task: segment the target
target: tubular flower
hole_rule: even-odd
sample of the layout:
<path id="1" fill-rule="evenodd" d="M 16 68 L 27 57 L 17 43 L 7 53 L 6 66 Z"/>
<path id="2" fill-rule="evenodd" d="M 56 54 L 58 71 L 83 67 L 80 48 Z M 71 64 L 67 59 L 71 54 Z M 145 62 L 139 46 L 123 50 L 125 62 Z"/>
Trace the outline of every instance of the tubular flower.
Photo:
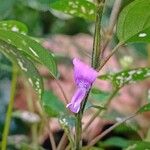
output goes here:
<path id="1" fill-rule="evenodd" d="M 69 108 L 72 112 L 77 113 L 79 112 L 81 103 L 84 99 L 87 93 L 98 75 L 98 72 L 86 64 L 80 61 L 79 59 L 75 58 L 73 59 L 74 71 L 74 78 L 77 88 L 72 98 L 70 103 L 68 105 L 67 103 L 67 108 Z"/>

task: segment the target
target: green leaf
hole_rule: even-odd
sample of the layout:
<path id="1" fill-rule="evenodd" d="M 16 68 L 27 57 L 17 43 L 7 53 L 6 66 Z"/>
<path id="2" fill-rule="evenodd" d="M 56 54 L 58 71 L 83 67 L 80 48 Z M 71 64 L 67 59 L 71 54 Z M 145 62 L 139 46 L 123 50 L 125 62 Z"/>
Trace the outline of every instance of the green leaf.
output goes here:
<path id="1" fill-rule="evenodd" d="M 83 19 L 94 20 L 95 18 L 95 12 L 96 8 L 94 4 L 86 0 L 56 0 L 58 1 L 54 2 L 51 4 L 50 5 L 51 8 L 61 11 L 67 14 L 69 14 L 73 16 L 80 17 L 85 18 Z"/>
<path id="2" fill-rule="evenodd" d="M 122 4 L 121 9 L 128 5 L 135 0 L 124 0 L 126 1 L 122 1 Z"/>
<path id="3" fill-rule="evenodd" d="M 76 118 L 73 116 L 69 114 L 63 114 L 59 119 L 59 121 L 63 128 L 67 128 L 65 127 L 69 128 L 67 127 L 71 128 L 75 127 Z"/>
<path id="4" fill-rule="evenodd" d="M 140 126 L 139 128 L 138 124 L 135 123 L 134 125 L 133 121 L 131 124 L 126 122 L 127 123 L 122 124 L 116 128 L 114 130 L 115 134 L 126 135 L 127 138 L 132 139 L 141 140 L 141 138 L 139 134 L 138 133 L 139 129 L 140 131 Z"/>
<path id="5" fill-rule="evenodd" d="M 42 11 L 48 11 L 49 9 L 49 7 L 48 6 L 51 1 L 52 0 L 28 0 L 24 1 L 20 0 L 20 2 L 34 9 Z"/>
<path id="6" fill-rule="evenodd" d="M 7 21 L 0 21 L 0 30 L 6 30 L 7 32 L 7 30 L 15 32 L 19 32 L 23 34 L 25 34 L 29 31 L 28 30 L 25 24 L 22 23 L 14 20 L 9 20 Z"/>
<path id="7" fill-rule="evenodd" d="M 113 146 L 123 148 L 128 146 L 128 142 L 125 138 L 119 137 L 115 136 L 117 137 L 111 137 L 102 143 L 107 147 L 110 146 L 112 146 L 115 147 Z"/>
<path id="8" fill-rule="evenodd" d="M 141 107 L 138 111 L 138 113 L 140 113 L 149 112 L 150 110 L 150 103 L 147 104 Z"/>
<path id="9" fill-rule="evenodd" d="M 0 20 L 1 20 L 7 17 L 13 12 L 13 8 L 16 2 L 16 0 L 0 0 Z"/>
<path id="10" fill-rule="evenodd" d="M 85 110 L 92 108 L 95 108 L 100 110 L 107 109 L 105 107 L 98 105 L 94 105 L 89 101 L 88 100 L 85 106 Z"/>
<path id="11" fill-rule="evenodd" d="M 140 141 L 129 141 L 128 145 L 129 146 L 124 149 L 125 150 L 149 150 L 150 148 L 150 142 Z"/>
<path id="12" fill-rule="evenodd" d="M 18 33 L 10 31 L 8 31 L 0 30 L 0 39 L 10 44 L 15 46 L 18 50 L 18 51 L 22 52 L 33 61 L 33 60 L 37 61 L 42 64 L 46 66 L 49 70 L 52 76 L 55 77 L 57 76 L 57 67 L 54 58 L 53 54 L 49 52 L 38 43 L 34 40 L 32 39 L 28 36 Z"/>
<path id="13" fill-rule="evenodd" d="M 139 42 L 146 43 L 150 43 L 150 37 L 149 39 L 150 33 L 150 27 L 148 28 L 147 28 L 136 34 L 127 41 L 128 42 Z"/>
<path id="14" fill-rule="evenodd" d="M 112 82 L 116 88 L 118 88 L 123 86 L 127 84 L 134 83 L 138 82 L 136 81 L 141 81 L 149 77 L 150 77 L 150 68 L 140 68 L 136 69 L 122 71 L 114 74 L 109 74 L 103 75 L 98 78 L 102 79 L 107 80 L 113 81 Z"/>
<path id="15" fill-rule="evenodd" d="M 75 124 L 76 120 L 75 116 L 71 115 L 67 113 L 66 113 L 62 115 L 61 115 L 59 119 L 59 122 L 63 130 L 64 130 L 68 137 L 70 144 L 73 145 L 74 141 L 73 143 L 73 139 L 72 134 L 69 133 L 73 130 L 71 129 L 75 127 Z"/>
<path id="16" fill-rule="evenodd" d="M 90 95 L 93 99 L 100 101 L 106 101 L 108 98 L 110 94 L 111 93 L 105 92 L 107 91 L 103 91 L 101 90 L 96 88 L 92 88 Z"/>
<path id="17" fill-rule="evenodd" d="M 45 111 L 48 115 L 48 116 L 52 117 L 56 117 L 60 115 L 66 111 L 64 104 L 50 91 L 44 91 L 44 92 L 42 96 L 42 105 Z"/>
<path id="18" fill-rule="evenodd" d="M 150 34 L 150 20 L 149 22 L 150 14 L 150 0 L 135 0 L 126 7 L 124 8 L 120 14 L 118 21 L 117 28 L 117 35 L 120 41 L 123 42 L 150 42 L 149 38 L 148 38 Z"/>
<path id="19" fill-rule="evenodd" d="M 41 97 L 41 95 L 43 91 L 43 83 L 41 77 L 38 72 L 36 68 L 32 62 L 26 57 L 24 56 L 23 52 L 19 51 L 18 51 L 16 47 L 11 45 L 4 41 L 0 40 L 0 50 L 6 55 L 14 62 L 18 65 L 21 70 L 26 76 L 28 79 L 28 80 L 35 90 L 39 95 L 40 99 Z"/>

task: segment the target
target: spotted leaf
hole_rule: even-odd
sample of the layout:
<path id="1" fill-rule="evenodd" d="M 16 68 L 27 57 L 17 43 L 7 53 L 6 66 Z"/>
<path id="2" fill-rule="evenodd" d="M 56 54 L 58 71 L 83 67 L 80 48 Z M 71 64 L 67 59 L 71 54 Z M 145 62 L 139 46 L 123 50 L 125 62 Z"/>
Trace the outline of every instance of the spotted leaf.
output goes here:
<path id="1" fill-rule="evenodd" d="M 7 30 L 15 32 L 19 32 L 20 33 L 25 34 L 29 31 L 28 30 L 25 24 L 22 23 L 14 20 L 10 20 L 6 21 L 0 21 L 0 29 L 2 30 L 6 30 L 7 32 Z"/>
<path id="2" fill-rule="evenodd" d="M 41 77 L 38 72 L 36 68 L 32 62 L 23 54 L 23 52 L 17 50 L 17 48 L 15 46 L 11 45 L 4 41 L 0 40 L 0 50 L 14 62 L 18 65 L 21 70 L 25 75 L 27 78 L 29 82 L 33 87 L 38 94 L 40 98 L 41 98 L 41 97 L 43 90 L 43 83 Z"/>
<path id="3" fill-rule="evenodd" d="M 150 42 L 149 38 L 150 32 L 150 20 L 149 22 L 150 14 L 150 0 L 136 0 L 132 2 L 123 9 L 119 16 L 117 27 L 117 35 L 120 41 L 123 42 L 127 43 L 130 42 Z"/>
<path id="4" fill-rule="evenodd" d="M 34 40 L 29 37 L 29 36 L 14 32 L 10 31 L 0 30 L 0 39 L 16 47 L 18 51 L 23 52 L 24 52 L 24 55 L 27 55 L 32 61 L 34 60 L 46 66 L 49 70 L 52 76 L 55 77 L 57 76 L 57 67 L 54 58 L 53 54 L 49 52 L 38 43 Z"/>
<path id="5" fill-rule="evenodd" d="M 83 19 L 94 20 L 95 18 L 95 11 L 96 9 L 94 4 L 86 0 L 57 0 L 57 1 L 50 4 L 50 7 L 54 9 L 58 10 L 70 15 L 85 18 Z"/>
<path id="6" fill-rule="evenodd" d="M 127 84 L 134 83 L 138 81 L 141 81 L 149 77 L 150 77 L 150 68 L 139 68 L 137 69 L 127 70 L 119 72 L 115 74 L 108 74 L 100 76 L 99 78 L 104 80 L 108 80 L 113 81 L 111 82 L 115 85 L 114 86 L 118 88 L 123 86 Z"/>

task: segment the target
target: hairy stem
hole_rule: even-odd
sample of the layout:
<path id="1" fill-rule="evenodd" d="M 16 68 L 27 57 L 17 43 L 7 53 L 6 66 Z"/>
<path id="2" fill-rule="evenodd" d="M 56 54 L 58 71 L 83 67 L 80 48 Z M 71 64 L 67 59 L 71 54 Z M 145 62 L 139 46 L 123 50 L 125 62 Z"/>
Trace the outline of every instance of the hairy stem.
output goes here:
<path id="1" fill-rule="evenodd" d="M 93 47 L 92 58 L 92 62 L 91 66 L 95 69 L 96 69 L 100 66 L 101 44 L 100 45 L 101 37 L 101 33 L 100 35 L 101 27 L 101 21 L 105 0 L 97 0 L 96 9 L 96 18 L 95 29 L 94 38 Z M 90 90 L 89 90 L 82 105 L 80 112 L 76 115 L 76 124 L 75 141 L 75 150 L 80 150 L 82 147 L 82 136 L 81 138 L 82 132 L 82 121 L 81 123 L 83 113 L 88 97 L 88 96 L 90 92 Z"/>
<path id="2" fill-rule="evenodd" d="M 101 50 L 101 33 L 100 35 L 101 27 L 101 21 L 103 12 L 103 8 L 104 6 L 105 0 L 99 0 L 97 1 L 96 10 L 96 20 L 95 27 L 94 40 L 93 45 L 92 60 L 92 67 L 96 69 L 100 66 L 100 62 L 101 58 L 100 60 Z"/>
<path id="3" fill-rule="evenodd" d="M 81 123 L 82 117 L 82 112 L 80 111 L 76 116 L 76 124 L 75 137 L 75 150 L 80 150 L 82 147 L 82 141 L 81 137 L 82 129 L 82 121 Z"/>
<path id="4" fill-rule="evenodd" d="M 6 150 L 7 144 L 7 139 L 9 132 L 10 125 L 11 121 L 12 112 L 14 101 L 15 93 L 16 89 L 17 75 L 17 68 L 15 64 L 13 64 L 12 80 L 11 87 L 10 98 L 7 111 L 6 115 L 5 124 L 2 137 L 2 150 Z"/>

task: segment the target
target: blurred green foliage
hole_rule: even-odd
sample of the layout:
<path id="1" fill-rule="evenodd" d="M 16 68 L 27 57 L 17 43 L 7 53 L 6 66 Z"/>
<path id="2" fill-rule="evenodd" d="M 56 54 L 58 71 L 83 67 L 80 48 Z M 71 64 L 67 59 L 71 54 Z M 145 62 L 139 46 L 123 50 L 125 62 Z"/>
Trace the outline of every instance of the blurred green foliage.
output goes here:
<path id="1" fill-rule="evenodd" d="M 93 28 L 91 28 L 93 24 L 92 22 L 84 20 L 84 19 L 76 17 L 67 16 L 62 13 L 49 9 L 49 2 L 53 2 L 57 0 L 24 0 L 26 1 L 20 0 L 0 0 L 0 20 L 6 20 L 13 19 L 25 23 L 28 27 L 29 31 L 29 35 L 33 36 L 44 37 L 55 34 L 64 34 L 73 35 L 79 33 L 85 33 L 92 34 Z M 1 99 L 0 111 L 1 115 L 0 120 L 0 138 L 1 140 L 1 135 L 3 128 L 3 124 L 5 116 L 6 107 L 8 102 L 10 81 L 11 77 L 11 62 L 5 58 L 1 53 L 0 55 L 0 84 L 3 85 L 2 80 L 7 79 L 8 83 L 7 87 L 0 87 L 0 101 Z M 11 134 L 21 134 L 28 133 L 25 124 L 20 121 L 13 119 L 11 126 Z M 131 46 L 135 47 L 135 54 L 146 57 L 147 56 L 146 49 L 146 44 L 135 44 Z M 108 20 L 114 0 L 109 0 L 108 4 L 103 17 L 103 26 L 108 25 Z M 93 90 L 90 96 L 93 96 L 94 98 L 99 100 L 100 98 L 104 100 L 108 98 L 109 94 L 106 92 Z M 44 102 L 50 100 L 48 99 L 53 99 L 57 100 L 57 97 L 51 93 L 47 93 L 45 97 L 46 97 Z M 52 116 L 56 116 L 58 112 L 57 108 L 53 109 L 48 113 Z M 127 5 L 134 0 L 127 0 L 123 2 L 122 8 Z M 123 142 L 125 142 L 118 138 L 114 138 L 110 140 L 112 142 L 117 144 L 116 141 Z M 58 107 L 60 111 L 64 109 L 62 104 L 57 103 Z M 117 43 L 118 39 L 117 38 L 112 42 Z M 109 140 L 104 144 L 111 144 Z M 52 102 L 53 101 L 49 101 L 50 107 Z"/>
<path id="2" fill-rule="evenodd" d="M 49 2 L 53 2 L 50 0 L 29 0 L 25 1 L 19 0 L 0 0 L 0 20 L 4 20 L 13 19 L 24 23 L 28 26 L 29 32 L 30 35 L 35 36 L 44 36 L 51 33 L 53 34 L 57 33 L 72 34 L 83 32 L 88 32 L 88 27 L 90 24 L 90 23 L 80 18 L 61 19 L 57 18 L 51 11 L 48 7 Z"/>

